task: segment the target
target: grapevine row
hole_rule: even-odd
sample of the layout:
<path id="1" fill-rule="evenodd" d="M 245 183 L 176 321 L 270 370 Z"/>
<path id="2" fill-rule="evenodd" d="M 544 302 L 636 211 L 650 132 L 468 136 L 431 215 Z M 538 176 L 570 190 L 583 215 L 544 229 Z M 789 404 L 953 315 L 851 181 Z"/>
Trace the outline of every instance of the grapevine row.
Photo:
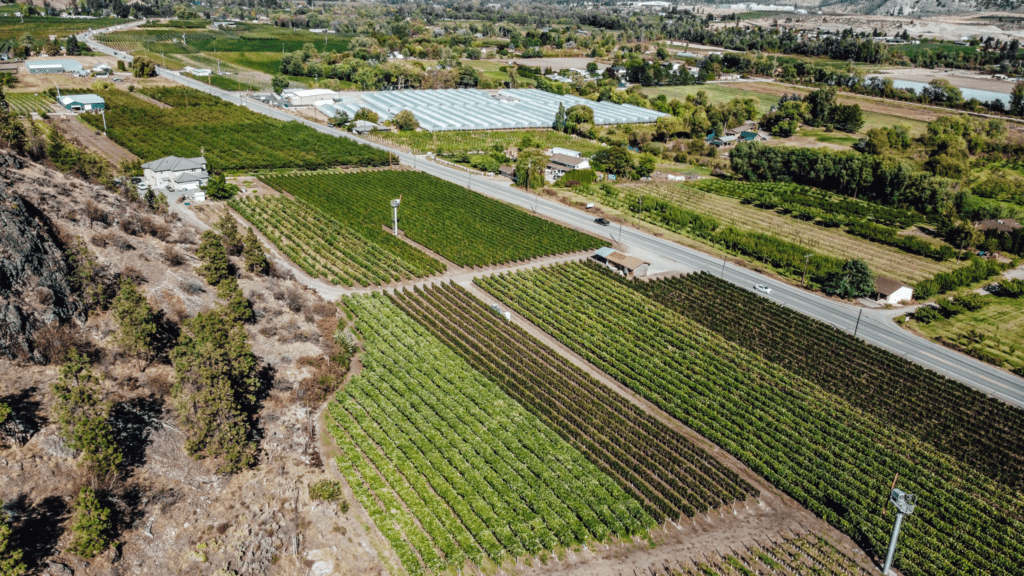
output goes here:
<path id="1" fill-rule="evenodd" d="M 332 433 L 342 451 L 339 466 L 409 573 L 438 572 L 488 560 L 499 564 L 506 558 L 537 554 L 557 546 L 567 547 L 616 535 L 627 536 L 640 533 L 655 523 L 637 502 L 563 440 L 380 294 L 372 296 L 348 298 L 345 302 L 358 317 L 356 327 L 363 340 L 362 372 L 341 390 L 330 407 Z"/>
<path id="2" fill-rule="evenodd" d="M 500 320 L 483 303 L 454 283 L 438 287 L 397 293 L 391 298 L 407 313 L 478 370 L 491 378 L 507 393 L 584 454 L 598 467 L 617 480 L 622 488 L 644 503 L 648 513 L 660 521 L 688 517 L 732 501 L 758 495 L 758 491 L 688 440 L 576 368 L 517 326 Z"/>
<path id="3" fill-rule="evenodd" d="M 900 486 L 919 497 L 918 510 L 905 523 L 897 565 L 906 576 L 969 574 L 1009 575 L 1017 573 L 1024 560 L 1024 500 L 1016 493 L 832 394 L 630 289 L 606 274 L 578 263 L 478 279 L 480 285 L 589 361 L 744 462 L 749 467 L 874 554 L 884 554 L 893 517 L 880 513 L 893 475 L 900 473 Z"/>

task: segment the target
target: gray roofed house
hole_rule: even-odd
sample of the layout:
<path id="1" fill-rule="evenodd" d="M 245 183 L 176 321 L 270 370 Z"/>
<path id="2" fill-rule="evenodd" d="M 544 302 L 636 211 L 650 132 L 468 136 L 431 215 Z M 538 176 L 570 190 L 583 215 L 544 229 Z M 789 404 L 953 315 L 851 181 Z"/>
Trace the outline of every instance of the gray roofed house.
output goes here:
<path id="1" fill-rule="evenodd" d="M 209 177 L 206 160 L 202 157 L 188 158 L 169 156 L 142 165 L 146 182 L 152 189 L 166 189 L 170 191 L 197 191 L 206 184 Z"/>

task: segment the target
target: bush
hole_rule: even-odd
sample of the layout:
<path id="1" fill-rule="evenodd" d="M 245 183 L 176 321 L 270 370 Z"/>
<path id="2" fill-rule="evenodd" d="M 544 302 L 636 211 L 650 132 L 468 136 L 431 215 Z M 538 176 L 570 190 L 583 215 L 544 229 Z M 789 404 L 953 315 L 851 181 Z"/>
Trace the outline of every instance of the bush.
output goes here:
<path id="1" fill-rule="evenodd" d="M 85 356 L 72 349 L 68 354 L 66 362 L 60 371 L 60 379 L 52 385 L 55 400 L 53 409 L 62 437 L 72 449 L 82 451 L 82 460 L 93 466 L 97 475 L 101 477 L 116 471 L 123 458 L 120 448 L 115 442 L 109 422 L 110 403 L 100 401 L 99 379 L 93 375 L 89 361 Z"/>
<path id="2" fill-rule="evenodd" d="M 22 551 L 14 547 L 11 541 L 12 530 L 6 514 L 0 511 L 0 576 L 20 576 L 26 572 L 27 568 L 25 564 L 20 562 L 23 555 Z M 1 511 L 4 503 L 0 500 L 0 509 Z M 0 424 L 4 419 L 0 417 Z"/>
<path id="3" fill-rule="evenodd" d="M 343 495 L 342 486 L 340 482 L 328 479 L 324 479 L 308 485 L 309 497 L 314 500 L 329 501 L 335 501 L 340 499 Z"/>
<path id="4" fill-rule="evenodd" d="M 72 541 L 68 549 L 72 553 L 87 559 L 91 559 L 117 543 L 108 538 L 112 525 L 110 518 L 111 511 L 100 503 L 91 487 L 82 487 L 74 506 L 74 518 L 72 526 Z"/>
<path id="5" fill-rule="evenodd" d="M 939 311 L 932 307 L 927 305 L 925 305 L 920 307 L 915 311 L 913 316 L 915 321 L 925 324 L 928 324 L 941 318 L 942 316 Z"/>

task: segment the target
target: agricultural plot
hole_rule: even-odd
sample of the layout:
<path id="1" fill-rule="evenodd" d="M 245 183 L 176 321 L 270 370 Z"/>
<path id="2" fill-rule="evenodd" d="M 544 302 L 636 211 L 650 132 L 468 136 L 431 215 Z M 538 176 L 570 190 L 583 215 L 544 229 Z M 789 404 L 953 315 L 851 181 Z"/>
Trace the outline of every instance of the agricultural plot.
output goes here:
<path id="1" fill-rule="evenodd" d="M 234 30 L 222 30 L 140 29 L 115 32 L 97 36 L 97 40 L 112 47 L 137 51 L 143 50 L 160 54 L 181 54 L 233 52 L 291 52 L 302 49 L 304 44 L 313 43 L 319 50 L 324 48 L 325 36 L 302 31 L 277 28 L 273 26 L 241 26 Z M 350 36 L 331 34 L 326 39 L 327 49 L 342 52 L 347 51 Z"/>
<path id="2" fill-rule="evenodd" d="M 173 106 L 168 109 L 160 108 L 122 91 L 109 89 L 97 92 L 107 101 L 108 135 L 116 142 L 146 161 L 170 155 L 194 157 L 204 153 L 213 170 L 248 170 L 286 168 L 316 169 L 340 166 L 386 166 L 390 160 L 388 154 L 345 139 L 328 136 L 296 122 L 282 122 L 186 88 L 161 88 L 144 91 L 147 95 Z M 102 119 L 96 114 L 86 114 L 81 117 L 96 129 L 102 129 Z"/>
<path id="3" fill-rule="evenodd" d="M 410 239 L 429 248 L 459 266 L 483 266 L 530 259 L 547 255 L 587 250 L 606 245 L 604 241 L 538 218 L 518 209 L 423 173 L 404 170 L 333 174 L 326 173 L 261 176 L 269 185 L 305 200 L 344 224 L 360 230 L 380 232 L 382 226 L 392 227 L 390 201 L 402 194 L 402 203 L 399 212 L 399 228 Z"/>
<path id="4" fill-rule="evenodd" d="M 559 147 L 577 150 L 587 157 L 606 147 L 601 143 L 550 130 L 515 130 L 489 131 L 478 131 L 446 132 L 386 132 L 378 134 L 385 141 L 407 147 L 417 153 L 435 152 L 439 154 L 465 153 L 486 153 L 498 147 L 502 150 L 520 147 L 526 138 L 531 147 L 545 148 Z"/>
<path id="5" fill-rule="evenodd" d="M 398 292 L 391 298 L 396 304 L 477 370 L 491 378 L 503 391 L 522 405 L 644 505 L 648 514 L 660 522 L 680 519 L 758 494 L 756 490 L 719 462 L 679 434 L 580 370 L 517 326 L 495 315 L 485 304 L 457 285 L 447 284 L 422 291 Z"/>
<path id="6" fill-rule="evenodd" d="M 98 29 L 130 22 L 130 20 L 115 18 L 99 18 L 87 20 L 72 19 L 37 16 L 24 16 L 24 22 L 11 16 L 3 19 L 4 24 L 0 28 L 0 45 L 6 40 L 18 41 L 27 34 L 41 44 L 51 35 L 61 38 L 80 33 L 90 29 Z"/>
<path id="7" fill-rule="evenodd" d="M 300 200 L 291 200 L 281 197 L 248 196 L 230 201 L 229 205 L 262 233 L 294 262 L 313 278 L 322 278 L 334 284 L 371 286 L 425 276 L 444 270 L 444 265 L 396 240 L 384 247 L 364 237 L 350 228 L 326 217 L 319 211 Z"/>
<path id="8" fill-rule="evenodd" d="M 939 318 L 928 323 L 912 322 L 914 329 L 944 345 L 957 349 L 986 362 L 1021 374 L 1024 370 L 1024 299 L 993 296 L 985 297 L 986 305 L 978 310 L 964 312 L 949 318 Z M 1016 479 L 1024 483 L 1024 470 L 1019 470 Z"/>
<path id="9" fill-rule="evenodd" d="M 744 462 L 773 485 L 858 542 L 871 555 L 885 554 L 893 516 L 882 516 L 882 506 L 894 474 L 900 473 L 900 486 L 919 497 L 920 507 L 905 523 L 896 565 L 907 576 L 974 574 L 1010 575 L 1018 573 L 1024 559 L 1024 500 L 1019 493 L 989 479 L 885 420 L 863 411 L 817 385 L 725 339 L 705 327 L 658 304 L 604 273 L 578 263 L 477 279 L 481 286 L 589 361 Z M 957 407 L 923 402 L 929 416 L 937 410 Z M 901 412 L 900 418 L 916 419 Z"/>
<path id="10" fill-rule="evenodd" d="M 8 92 L 5 95 L 9 108 L 17 114 L 27 116 L 34 112 L 40 114 L 52 112 L 51 101 L 47 98 L 28 93 L 20 93 Z"/>
<path id="11" fill-rule="evenodd" d="M 881 244 L 848 234 L 840 228 L 831 228 L 746 204 L 742 200 L 710 193 L 684 185 L 643 184 L 622 186 L 634 194 L 658 198 L 685 209 L 710 216 L 740 231 L 763 233 L 805 248 L 813 252 L 836 259 L 863 258 L 876 274 L 909 282 L 923 280 L 955 268 L 955 262 L 941 262 L 906 252 L 897 248 Z"/>
<path id="12" fill-rule="evenodd" d="M 540 554 L 555 547 L 568 547 L 591 541 L 638 534 L 655 523 L 640 505 L 568 444 L 381 295 L 349 298 L 345 302 L 358 316 L 356 327 L 363 339 L 362 372 L 350 381 L 330 404 L 328 428 L 342 452 L 338 464 L 358 498 L 411 574 L 460 570 L 466 562 L 500 564 L 507 559 Z"/>

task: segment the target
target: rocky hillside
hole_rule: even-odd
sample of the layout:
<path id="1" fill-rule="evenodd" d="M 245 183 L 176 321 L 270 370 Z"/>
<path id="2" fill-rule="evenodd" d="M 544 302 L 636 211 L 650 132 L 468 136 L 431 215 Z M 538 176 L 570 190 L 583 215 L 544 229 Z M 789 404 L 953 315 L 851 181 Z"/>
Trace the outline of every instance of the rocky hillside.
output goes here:
<path id="1" fill-rule="evenodd" d="M 4 153 L 0 167 L 0 308 L 3 312 L 3 352 L 0 356 L 0 403 L 12 411 L 0 421 L 0 513 L 10 519 L 13 546 L 23 551 L 29 574 L 77 575 L 178 574 L 205 576 L 299 574 L 382 574 L 397 562 L 370 520 L 348 490 L 316 432 L 319 407 L 325 397 L 324 381 L 339 384 L 344 372 L 323 362 L 337 346 L 334 334 L 341 318 L 338 308 L 292 280 L 287 263 L 277 261 L 270 275 L 247 273 L 236 255 L 230 259 L 239 286 L 251 304 L 256 319 L 244 326 L 245 336 L 260 364 L 262 383 L 253 417 L 252 439 L 259 445 L 256 465 L 232 475 L 218 474 L 215 458 L 198 460 L 186 454 L 184 428 L 170 398 L 175 374 L 169 355 L 189 319 L 224 304 L 197 271 L 196 252 L 202 230 L 180 219 L 173 205 L 169 213 Z M 115 476 L 95 477 L 80 452 L 69 447 L 57 424 L 54 387 L 65 352 L 72 347 L 85 352 L 97 377 L 100 399 L 108 407 L 112 436 L 125 456 Z M 108 301 L 122 278 L 130 278 L 157 312 L 157 350 L 147 365 L 117 344 L 118 326 Z M 101 504 L 111 510 L 109 536 L 116 544 L 92 559 L 72 552 L 73 507 L 82 486 L 93 486 Z M 340 481 L 334 489 L 311 496 L 311 484 Z"/>

